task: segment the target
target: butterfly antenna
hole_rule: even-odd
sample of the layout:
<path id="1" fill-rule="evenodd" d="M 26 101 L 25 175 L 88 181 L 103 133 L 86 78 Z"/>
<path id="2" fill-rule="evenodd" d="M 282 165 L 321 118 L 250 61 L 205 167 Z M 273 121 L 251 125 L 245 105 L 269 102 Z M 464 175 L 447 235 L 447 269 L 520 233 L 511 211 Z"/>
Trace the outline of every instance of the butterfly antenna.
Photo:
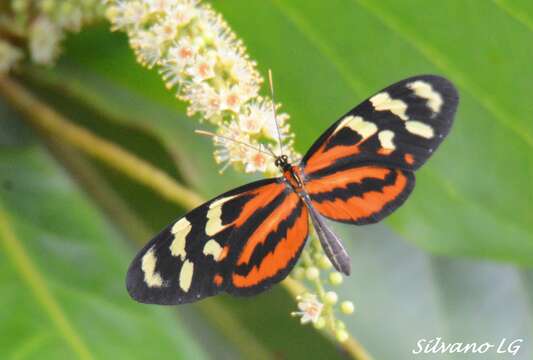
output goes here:
<path id="1" fill-rule="evenodd" d="M 250 144 L 222 135 L 216 134 L 212 132 L 201 130 L 195 130 L 195 133 L 215 138 L 222 139 L 234 142 L 239 144 L 250 148 L 258 152 L 277 158 L 277 157 L 269 148 L 265 147 L 268 151 L 264 151 L 260 148 L 258 148 Z"/>
<path id="2" fill-rule="evenodd" d="M 278 138 L 280 150 L 280 154 L 283 154 L 283 147 L 282 143 L 281 134 L 278 121 L 276 115 L 276 108 L 274 94 L 274 90 L 272 76 L 272 72 L 269 68 L 268 72 L 270 88 L 272 101 L 272 108 L 273 116 L 276 127 Z"/>

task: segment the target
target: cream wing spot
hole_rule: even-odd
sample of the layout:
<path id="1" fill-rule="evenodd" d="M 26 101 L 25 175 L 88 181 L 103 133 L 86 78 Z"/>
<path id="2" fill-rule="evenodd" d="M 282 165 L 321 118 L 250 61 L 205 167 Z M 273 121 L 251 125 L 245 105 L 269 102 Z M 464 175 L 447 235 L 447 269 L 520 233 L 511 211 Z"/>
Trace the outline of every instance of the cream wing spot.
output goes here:
<path id="1" fill-rule="evenodd" d="M 189 260 L 185 260 L 185 261 L 182 265 L 179 276 L 179 285 L 181 289 L 185 292 L 186 292 L 190 289 L 190 285 L 191 285 L 194 272 L 194 264 L 190 261 Z"/>
<path id="2" fill-rule="evenodd" d="M 159 288 L 163 286 L 163 280 L 160 275 L 160 274 L 155 271 L 157 259 L 154 250 L 153 245 L 145 254 L 142 258 L 141 264 L 141 268 L 144 274 L 144 281 L 148 287 L 152 288 L 153 287 Z"/>
<path id="3" fill-rule="evenodd" d="M 340 121 L 339 125 L 338 125 L 333 133 L 334 134 L 343 129 L 348 123 L 354 119 L 354 116 L 352 115 L 348 115 Z"/>
<path id="4" fill-rule="evenodd" d="M 223 225 L 221 217 L 222 213 L 222 208 L 223 204 L 239 195 L 235 195 L 216 200 L 210 204 L 209 209 L 206 216 L 207 220 L 205 231 L 208 236 L 213 236 L 228 226 L 229 225 Z"/>
<path id="5" fill-rule="evenodd" d="M 217 241 L 213 239 L 210 239 L 204 246 L 203 250 L 203 254 L 206 256 L 211 255 L 215 261 L 218 261 L 223 249 Z"/>
<path id="6" fill-rule="evenodd" d="M 407 105 L 404 101 L 396 99 L 392 99 L 387 92 L 381 92 L 369 99 L 373 106 L 376 111 L 389 111 L 399 117 L 403 120 L 408 120 L 408 116 L 406 115 Z"/>
<path id="7" fill-rule="evenodd" d="M 362 117 L 349 115 L 342 120 L 337 127 L 334 132 L 334 134 L 346 127 L 347 127 L 356 132 L 361 136 L 363 140 L 368 138 L 376 133 L 378 129 L 374 123 L 367 121 L 365 121 Z"/>
<path id="8" fill-rule="evenodd" d="M 187 254 L 185 249 L 186 241 L 186 237 L 191 230 L 192 226 L 190 222 L 184 217 L 175 223 L 171 229 L 171 233 L 175 236 L 170 246 L 171 256 L 180 257 L 182 261 L 185 260 Z"/>
<path id="9" fill-rule="evenodd" d="M 393 141 L 394 135 L 395 135 L 393 131 L 389 130 L 384 130 L 379 132 L 378 137 L 382 148 L 389 150 L 395 150 L 396 148 Z"/>
<path id="10" fill-rule="evenodd" d="M 407 121 L 405 124 L 407 131 L 408 131 L 413 134 L 417 135 L 424 138 L 430 139 L 434 137 L 434 131 L 432 127 L 422 122 L 416 121 Z"/>
<path id="11" fill-rule="evenodd" d="M 416 96 L 423 98 L 427 100 L 427 106 L 435 113 L 439 113 L 443 104 L 443 100 L 441 94 L 433 89 L 430 83 L 420 80 L 418 80 L 407 84 L 406 86 L 414 92 Z"/>

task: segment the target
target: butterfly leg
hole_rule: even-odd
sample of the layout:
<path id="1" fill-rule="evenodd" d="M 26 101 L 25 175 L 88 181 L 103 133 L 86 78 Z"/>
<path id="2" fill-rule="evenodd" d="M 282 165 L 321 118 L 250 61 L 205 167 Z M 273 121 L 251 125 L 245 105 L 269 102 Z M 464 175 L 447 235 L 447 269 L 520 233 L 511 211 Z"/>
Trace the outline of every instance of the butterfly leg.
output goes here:
<path id="1" fill-rule="evenodd" d="M 349 275 L 351 270 L 350 262 L 350 258 L 341 241 L 329 227 L 325 220 L 314 208 L 308 195 L 306 193 L 302 198 L 307 207 L 314 227 L 325 252 L 335 268 L 346 275 Z"/>

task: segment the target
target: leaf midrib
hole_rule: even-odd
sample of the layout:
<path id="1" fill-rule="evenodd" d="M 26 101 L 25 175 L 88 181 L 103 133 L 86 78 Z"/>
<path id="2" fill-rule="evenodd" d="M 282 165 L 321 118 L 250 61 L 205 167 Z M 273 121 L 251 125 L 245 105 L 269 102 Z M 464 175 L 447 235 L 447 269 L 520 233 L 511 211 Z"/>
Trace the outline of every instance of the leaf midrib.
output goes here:
<path id="1" fill-rule="evenodd" d="M 496 118 L 503 126 L 514 132 L 517 137 L 526 143 L 529 147 L 533 147 L 533 137 L 530 132 L 520 126 L 519 121 L 502 106 L 491 96 L 487 94 L 473 81 L 464 73 L 453 65 L 437 48 L 431 46 L 415 35 L 413 34 L 411 30 L 392 14 L 375 5 L 372 1 L 366 0 L 352 0 L 360 5 L 392 31 L 394 31 L 403 38 L 405 42 L 409 44 L 428 60 L 437 67 L 450 74 L 456 82 L 469 92 L 477 102 Z"/>
<path id="2" fill-rule="evenodd" d="M 505 1 L 501 0 L 493 0 L 494 4 L 507 15 L 528 28 L 533 33 L 533 18 L 529 18 L 526 13 L 523 12 Z"/>

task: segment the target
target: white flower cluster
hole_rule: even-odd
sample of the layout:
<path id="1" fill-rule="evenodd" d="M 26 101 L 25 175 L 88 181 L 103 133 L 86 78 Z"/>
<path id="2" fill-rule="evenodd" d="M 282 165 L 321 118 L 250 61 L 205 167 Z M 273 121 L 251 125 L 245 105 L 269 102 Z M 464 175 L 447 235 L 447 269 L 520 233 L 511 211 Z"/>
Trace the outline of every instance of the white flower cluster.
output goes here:
<path id="1" fill-rule="evenodd" d="M 103 8 L 99 0 L 6 0 L 6 3 L 0 6 L 0 74 L 8 72 L 15 64 L 23 58 L 26 48 L 32 61 L 39 64 L 50 65 L 55 61 L 60 49 L 60 44 L 64 37 L 66 32 L 78 32 L 83 25 L 94 20 L 103 14 Z"/>
<path id="2" fill-rule="evenodd" d="M 140 63 L 149 68 L 157 67 L 168 88 L 175 88 L 178 98 L 188 103 L 188 116 L 199 115 L 201 121 L 205 120 L 216 126 L 218 137 L 213 138 L 217 146 L 214 159 L 226 169 L 230 164 L 245 172 L 275 173 L 276 169 L 266 150 L 278 151 L 280 147 L 273 110 L 280 107 L 274 105 L 271 99 L 258 96 L 263 80 L 256 69 L 256 64 L 249 58 L 243 45 L 219 14 L 206 5 L 194 0 L 110 0 L 107 15 L 112 23 L 113 29 L 127 32 L 132 46 Z M 296 157 L 292 147 L 293 137 L 290 131 L 287 114 L 276 114 L 285 155 Z M 243 142 L 253 146 L 242 146 Z"/>

